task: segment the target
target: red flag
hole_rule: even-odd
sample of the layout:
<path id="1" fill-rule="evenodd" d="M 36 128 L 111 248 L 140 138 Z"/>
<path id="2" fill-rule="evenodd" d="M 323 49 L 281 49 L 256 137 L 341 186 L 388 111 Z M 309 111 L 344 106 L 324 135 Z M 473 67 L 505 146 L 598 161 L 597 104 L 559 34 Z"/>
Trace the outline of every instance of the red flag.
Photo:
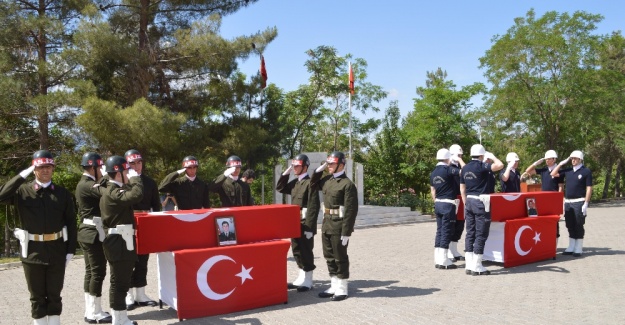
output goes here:
<path id="1" fill-rule="evenodd" d="M 349 67 L 349 85 L 350 93 L 353 94 L 354 94 L 354 75 L 352 67 L 350 62 Z"/>
<path id="2" fill-rule="evenodd" d="M 266 82 L 268 78 L 267 73 L 265 66 L 264 56 L 262 54 L 261 57 L 261 64 L 260 68 L 261 80 L 261 89 L 267 88 L 266 87 Z"/>
<path id="3" fill-rule="evenodd" d="M 505 221 L 504 260 L 504 267 L 511 267 L 553 258 L 556 254 L 556 226 L 559 220 L 559 215 L 552 215 L 548 216 L 544 216 L 516 219 Z"/>

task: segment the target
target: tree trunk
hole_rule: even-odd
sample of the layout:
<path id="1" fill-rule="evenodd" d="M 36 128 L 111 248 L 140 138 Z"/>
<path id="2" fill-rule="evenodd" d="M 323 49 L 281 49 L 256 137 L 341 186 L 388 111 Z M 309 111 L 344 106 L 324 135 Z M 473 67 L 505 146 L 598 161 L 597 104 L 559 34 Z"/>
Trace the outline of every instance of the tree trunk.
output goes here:
<path id="1" fill-rule="evenodd" d="M 605 181 L 602 195 L 602 199 L 606 199 L 609 191 L 609 186 L 611 181 L 613 165 L 612 163 L 608 163 L 607 166 L 605 178 Z"/>
<path id="2" fill-rule="evenodd" d="M 615 196 L 616 198 L 621 197 L 621 179 L 620 181 L 621 175 L 621 171 L 623 167 L 623 160 L 619 159 L 617 163 L 615 178 Z"/>
<path id="3" fill-rule="evenodd" d="M 40 135 L 40 149 L 48 149 L 49 145 L 48 126 L 49 118 L 46 107 L 38 107 L 39 111 L 37 115 L 38 124 Z M 39 29 L 37 37 L 38 54 L 38 58 L 44 67 L 47 58 L 47 40 L 45 27 L 41 26 Z M 38 74 L 38 80 L 39 94 L 37 95 L 43 96 L 47 95 L 47 74 L 39 69 Z M 44 21 L 46 16 L 46 0 L 39 0 L 39 7 L 38 14 Z"/>

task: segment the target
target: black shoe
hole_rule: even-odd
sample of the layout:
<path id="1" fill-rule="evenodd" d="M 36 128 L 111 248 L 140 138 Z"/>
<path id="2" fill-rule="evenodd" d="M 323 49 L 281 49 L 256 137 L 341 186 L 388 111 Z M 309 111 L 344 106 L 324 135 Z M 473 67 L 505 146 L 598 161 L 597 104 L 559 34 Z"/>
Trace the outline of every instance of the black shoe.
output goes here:
<path id="1" fill-rule="evenodd" d="M 452 260 L 457 261 L 464 261 L 465 259 L 465 257 L 461 256 L 454 256 L 454 259 Z"/>
<path id="2" fill-rule="evenodd" d="M 443 266 L 445 265 L 441 265 L 440 264 L 439 269 L 443 270 L 444 269 L 457 269 L 457 265 L 451 264 L 453 265 Z"/>
<path id="3" fill-rule="evenodd" d="M 97 324 L 97 321 L 94 319 L 90 319 L 86 317 L 84 317 L 84 321 L 89 324 Z"/>
<path id="4" fill-rule="evenodd" d="M 580 257 L 583 255 L 580 253 L 573 253 L 572 256 L 575 257 Z"/>
<path id="5" fill-rule="evenodd" d="M 334 294 L 332 293 L 328 293 L 324 291 L 323 291 L 318 294 L 318 297 L 323 298 L 327 298 L 334 297 Z"/>
<path id="6" fill-rule="evenodd" d="M 143 302 L 135 301 L 135 305 L 142 306 L 149 306 L 153 307 L 157 306 L 157 305 L 156 301 L 151 300 Z"/>
<path id="7" fill-rule="evenodd" d="M 109 316 L 101 318 L 102 319 L 88 319 L 86 316 L 84 319 L 86 323 L 93 324 L 111 324 L 112 322 L 112 316 L 109 315 Z"/>
<path id="8" fill-rule="evenodd" d="M 302 286 L 298 286 L 300 287 L 297 287 L 297 291 L 300 292 L 306 292 L 312 289 L 311 287 Z"/>
<path id="9" fill-rule="evenodd" d="M 490 275 L 491 273 L 488 269 L 487 271 L 481 272 L 477 272 L 473 271 L 472 274 L 473 276 L 486 275 Z"/>
<path id="10" fill-rule="evenodd" d="M 129 311 L 133 310 L 137 308 L 137 305 L 135 304 L 131 304 L 133 305 L 126 305 L 126 310 Z"/>
<path id="11" fill-rule="evenodd" d="M 435 268 L 438 269 L 442 266 L 438 264 L 435 264 Z"/>
<path id="12" fill-rule="evenodd" d="M 465 274 L 468 275 L 472 275 L 473 271 L 469 270 L 470 269 L 465 269 Z"/>
<path id="13" fill-rule="evenodd" d="M 288 289 L 297 289 L 298 287 L 298 286 L 291 284 L 293 283 L 288 283 L 287 286 Z"/>
<path id="14" fill-rule="evenodd" d="M 347 295 L 333 295 L 331 299 L 333 301 L 341 301 L 346 299 L 347 297 Z"/>
<path id="15" fill-rule="evenodd" d="M 573 255 L 573 252 L 569 252 L 565 251 L 561 254 L 564 255 Z"/>

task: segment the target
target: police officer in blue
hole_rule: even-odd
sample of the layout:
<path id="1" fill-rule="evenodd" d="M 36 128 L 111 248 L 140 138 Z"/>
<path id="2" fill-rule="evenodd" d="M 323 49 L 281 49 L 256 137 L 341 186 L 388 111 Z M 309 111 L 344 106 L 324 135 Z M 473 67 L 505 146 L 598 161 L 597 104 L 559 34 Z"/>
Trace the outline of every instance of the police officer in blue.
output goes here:
<path id="1" fill-rule="evenodd" d="M 476 144 L 471 147 L 470 154 L 473 159 L 463 167 L 461 173 L 461 187 L 460 185 L 462 199 L 465 205 L 465 217 L 466 231 L 465 244 L 466 274 L 481 275 L 487 275 L 491 273 L 482 264 L 485 243 L 489 235 L 490 221 L 490 197 L 488 189 L 488 180 L 490 171 L 495 172 L 503 169 L 503 163 L 493 155 L 491 158 L 494 162 L 493 164 L 483 162 L 486 151 L 481 144 Z"/>
<path id="2" fill-rule="evenodd" d="M 495 188 L 496 186 L 497 176 L 490 170 L 487 185 L 487 189 L 488 193 L 495 193 Z M 493 158 L 494 156 L 493 154 L 487 151 L 484 156 L 484 158 L 483 162 L 493 164 L 494 162 Z"/>
<path id="3" fill-rule="evenodd" d="M 501 171 L 500 176 L 502 193 L 516 193 L 521 191 L 520 186 L 520 174 L 518 170 L 519 162 L 519 158 L 517 154 L 513 152 L 509 152 L 506 157 L 507 166 L 505 170 Z"/>
<path id="4" fill-rule="evenodd" d="M 431 195 L 434 202 L 437 227 L 435 239 L 435 267 L 441 269 L 456 269 L 457 267 L 448 256 L 449 244 L 454 231 L 458 204 L 456 201 L 455 181 L 455 177 L 460 175 L 460 169 L 450 165 L 450 151 L 444 148 L 437 151 L 436 158 L 438 162 L 435 168 L 430 175 L 430 185 Z"/>
<path id="5" fill-rule="evenodd" d="M 457 215 L 453 227 L 454 229 L 451 236 L 449 246 L 448 253 L 448 257 L 454 261 L 463 260 L 465 259 L 460 253 L 457 248 L 457 244 L 461 237 L 465 227 L 465 220 L 457 220 Z M 464 161 L 462 159 L 463 151 L 461 147 L 457 144 L 452 144 L 449 149 L 450 155 L 450 166 L 455 168 L 460 169 L 465 165 Z M 460 174 L 454 176 L 454 183 L 453 187 L 455 195 L 454 197 L 456 200 L 460 193 Z"/>
<path id="6" fill-rule="evenodd" d="M 550 174 L 554 177 L 563 176 L 565 181 L 565 198 L 564 211 L 565 223 L 569 233 L 569 245 L 563 254 L 578 257 L 582 255 L 583 245 L 583 240 L 585 233 L 584 225 L 587 214 L 587 208 L 592 195 L 592 171 L 583 165 L 583 153 L 578 150 L 574 150 L 568 158 L 558 164 Z M 571 160 L 571 168 L 560 169 Z"/>

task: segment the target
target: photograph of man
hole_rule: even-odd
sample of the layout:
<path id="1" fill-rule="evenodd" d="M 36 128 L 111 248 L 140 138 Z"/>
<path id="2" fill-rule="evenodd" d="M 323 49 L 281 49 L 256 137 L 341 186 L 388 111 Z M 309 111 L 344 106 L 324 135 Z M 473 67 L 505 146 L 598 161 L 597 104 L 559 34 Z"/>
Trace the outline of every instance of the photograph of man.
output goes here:
<path id="1" fill-rule="evenodd" d="M 220 244 L 236 244 L 236 235 L 234 232 L 234 226 L 232 230 L 230 230 L 230 224 L 227 220 L 223 219 L 224 220 L 220 222 L 221 227 L 221 231 L 219 235 L 219 240 Z"/>
<path id="2" fill-rule="evenodd" d="M 528 199 L 527 200 L 527 206 L 528 216 L 534 217 L 538 215 L 536 207 L 535 199 L 534 198 L 530 198 Z"/>

